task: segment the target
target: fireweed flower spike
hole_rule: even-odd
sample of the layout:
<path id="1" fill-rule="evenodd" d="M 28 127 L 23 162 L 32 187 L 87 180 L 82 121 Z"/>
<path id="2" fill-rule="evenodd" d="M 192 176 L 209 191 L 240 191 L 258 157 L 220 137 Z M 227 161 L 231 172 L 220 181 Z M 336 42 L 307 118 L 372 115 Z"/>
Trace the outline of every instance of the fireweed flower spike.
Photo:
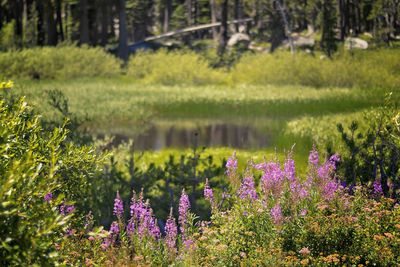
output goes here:
<path id="1" fill-rule="evenodd" d="M 48 204 L 52 199 L 53 195 L 52 196 L 52 192 L 48 192 L 50 193 L 46 194 L 44 198 L 46 202 L 47 200 Z"/>
<path id="2" fill-rule="evenodd" d="M 211 205 L 212 208 L 216 207 L 215 206 L 215 200 L 212 189 L 210 188 L 208 178 L 206 178 L 206 182 L 204 188 L 204 193 L 205 199 L 209 201 Z"/>
<path id="3" fill-rule="evenodd" d="M 257 199 L 258 197 L 258 196 L 255 189 L 253 177 L 249 175 L 250 176 L 245 177 L 241 185 L 241 186 L 237 192 L 238 195 L 240 199 L 247 199 L 245 198 L 252 199 Z"/>
<path id="4" fill-rule="evenodd" d="M 179 215 L 178 222 L 179 220 L 180 230 L 183 235 L 185 232 L 185 228 L 187 224 L 188 216 L 188 212 L 190 208 L 190 204 L 189 200 L 188 195 L 186 195 L 185 191 L 183 188 L 182 193 L 179 203 Z"/>
<path id="5" fill-rule="evenodd" d="M 173 209 L 171 206 L 170 213 L 170 214 L 167 220 L 165 228 L 166 236 L 166 243 L 169 249 L 174 249 L 176 244 L 176 239 L 178 232 L 177 225 L 176 227 L 175 219 L 173 216 Z"/>
<path id="6" fill-rule="evenodd" d="M 226 165 L 227 170 L 226 170 L 225 174 L 228 176 L 230 183 L 233 188 L 235 188 L 239 187 L 240 182 L 238 177 L 237 170 L 238 169 L 237 164 L 236 151 L 235 151 L 232 156 L 233 157 L 228 158 Z"/>
<path id="7" fill-rule="evenodd" d="M 270 215 L 272 220 L 276 225 L 280 225 L 282 222 L 282 212 L 281 207 L 279 202 L 277 205 L 271 208 Z"/>
<path id="8" fill-rule="evenodd" d="M 119 218 L 123 218 L 122 217 L 124 211 L 123 207 L 123 203 L 122 198 L 121 200 L 118 190 L 117 193 L 114 203 L 114 206 L 113 215 L 115 215 Z"/>

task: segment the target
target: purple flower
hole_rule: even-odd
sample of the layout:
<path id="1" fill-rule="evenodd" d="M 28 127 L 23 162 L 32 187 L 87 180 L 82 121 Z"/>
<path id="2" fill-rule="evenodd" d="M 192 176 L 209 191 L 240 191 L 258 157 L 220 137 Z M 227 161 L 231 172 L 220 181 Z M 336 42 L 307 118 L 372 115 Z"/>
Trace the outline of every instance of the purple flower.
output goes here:
<path id="1" fill-rule="evenodd" d="M 45 201 L 47 201 L 48 203 L 52 200 L 53 194 L 52 196 L 52 192 L 50 192 L 44 196 Z"/>
<path id="2" fill-rule="evenodd" d="M 307 209 L 303 209 L 301 210 L 300 211 L 300 215 L 302 216 L 306 216 L 308 213 Z"/>
<path id="3" fill-rule="evenodd" d="M 178 222 L 179 220 L 180 229 L 181 233 L 185 233 L 185 227 L 187 224 L 188 216 L 188 212 L 190 208 L 190 204 L 189 200 L 188 195 L 185 194 L 185 190 L 183 188 L 182 193 L 179 203 L 179 215 Z"/>
<path id="4" fill-rule="evenodd" d="M 133 221 L 129 221 L 126 227 L 126 232 L 127 230 L 128 235 L 133 235 L 135 231 L 135 223 Z"/>
<path id="5" fill-rule="evenodd" d="M 310 152 L 308 162 L 310 167 L 314 167 L 318 166 L 319 160 L 319 155 L 317 150 L 316 149 L 315 145 L 313 145 L 313 149 Z"/>
<path id="6" fill-rule="evenodd" d="M 235 175 L 237 170 L 238 169 L 237 164 L 236 152 L 234 152 L 232 156 L 233 157 L 228 158 L 226 165 L 227 171 L 226 169 L 226 173 L 229 177 L 231 175 Z"/>
<path id="7" fill-rule="evenodd" d="M 381 184 L 379 180 L 375 180 L 373 185 L 374 189 L 374 193 L 376 196 L 383 195 L 383 192 Z"/>
<path id="8" fill-rule="evenodd" d="M 241 185 L 241 186 L 237 192 L 238 195 L 240 199 L 257 199 L 258 197 L 255 188 L 253 178 L 250 176 L 246 176 L 248 177 L 245 177 Z"/>
<path id="9" fill-rule="evenodd" d="M 176 243 L 176 240 L 175 242 L 178 232 L 178 230 L 175 222 L 175 218 L 173 216 L 173 211 L 171 206 L 170 213 L 170 214 L 167 220 L 165 228 L 166 234 L 166 243 L 169 248 L 172 249 L 175 247 Z"/>
<path id="10" fill-rule="evenodd" d="M 160 230 L 158 226 L 155 218 L 154 217 L 150 217 L 148 225 L 148 231 L 149 235 L 156 239 L 160 238 L 161 235 Z"/>
<path id="11" fill-rule="evenodd" d="M 64 205 L 61 205 L 59 209 L 60 209 L 60 211 L 61 215 L 66 216 L 72 214 L 74 211 L 74 205 L 66 205 L 62 204 Z M 65 199 L 64 202 L 65 203 Z"/>
<path id="12" fill-rule="evenodd" d="M 226 193 L 227 192 L 223 192 L 221 196 L 223 200 L 224 199 L 227 198 L 231 198 L 231 195 Z"/>
<path id="13" fill-rule="evenodd" d="M 285 160 L 284 167 L 284 172 L 283 170 L 284 175 L 288 181 L 294 181 L 295 179 L 296 172 L 295 169 L 295 164 L 293 159 L 292 158 L 288 158 Z"/>
<path id="14" fill-rule="evenodd" d="M 332 199 L 332 198 L 337 190 L 339 189 L 339 186 L 337 182 L 333 180 L 327 183 L 324 189 L 323 196 L 324 198 L 328 200 Z"/>
<path id="15" fill-rule="evenodd" d="M 119 226 L 118 222 L 114 221 L 111 225 L 110 227 L 110 231 L 109 231 L 111 235 L 118 235 L 119 233 Z"/>
<path id="16" fill-rule="evenodd" d="M 192 250 L 190 251 L 194 251 L 196 249 L 194 245 L 194 243 L 192 239 L 186 239 L 188 240 L 184 240 L 183 243 L 185 246 L 185 251 Z"/>
<path id="17" fill-rule="evenodd" d="M 93 225 L 93 218 L 92 211 L 88 211 L 90 212 L 85 216 L 85 222 L 84 229 L 88 229 L 89 226 Z"/>
<path id="18" fill-rule="evenodd" d="M 113 215 L 115 215 L 120 218 L 122 217 L 124 211 L 123 206 L 123 202 L 119 195 L 119 193 L 117 190 L 117 194 L 114 202 L 114 206 Z"/>
<path id="19" fill-rule="evenodd" d="M 282 212 L 281 207 L 279 202 L 278 204 L 271 208 L 270 215 L 272 220 L 276 225 L 280 225 L 282 222 Z"/>
<path id="20" fill-rule="evenodd" d="M 213 192 L 209 185 L 208 179 L 207 177 L 206 182 L 204 188 L 204 193 L 205 199 L 209 201 L 212 207 L 214 207 L 215 199 L 213 195 Z"/>
<path id="21" fill-rule="evenodd" d="M 277 162 L 269 161 L 265 166 L 263 175 L 261 178 L 260 183 L 261 189 L 266 197 L 268 197 L 270 193 L 271 191 L 274 197 L 279 197 L 282 192 L 283 188 L 283 184 L 284 173 L 282 172 L 280 164 Z"/>

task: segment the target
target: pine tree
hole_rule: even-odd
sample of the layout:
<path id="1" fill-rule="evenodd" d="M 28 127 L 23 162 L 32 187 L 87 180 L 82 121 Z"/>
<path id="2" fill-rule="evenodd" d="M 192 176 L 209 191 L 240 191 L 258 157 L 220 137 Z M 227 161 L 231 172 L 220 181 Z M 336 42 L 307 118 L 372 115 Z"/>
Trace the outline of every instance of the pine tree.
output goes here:
<path id="1" fill-rule="evenodd" d="M 321 16 L 322 20 L 321 22 L 322 32 L 322 36 L 320 45 L 325 54 L 329 57 L 331 57 L 333 52 L 337 50 L 336 39 L 336 34 L 335 32 L 337 20 L 336 17 L 336 8 L 333 0 L 323 0 L 322 7 L 322 12 Z"/>

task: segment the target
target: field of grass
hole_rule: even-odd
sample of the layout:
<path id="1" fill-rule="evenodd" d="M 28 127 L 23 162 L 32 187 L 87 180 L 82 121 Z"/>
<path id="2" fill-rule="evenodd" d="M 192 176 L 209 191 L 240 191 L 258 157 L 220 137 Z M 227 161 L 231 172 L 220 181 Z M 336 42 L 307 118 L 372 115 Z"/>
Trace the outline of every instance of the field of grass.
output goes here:
<path id="1" fill-rule="evenodd" d="M 298 151 L 302 156 L 309 152 L 312 137 L 317 141 L 326 139 L 326 136 L 336 132 L 337 122 L 350 123 L 353 118 L 361 118 L 362 111 L 372 109 L 382 104 L 387 90 L 381 89 L 333 88 L 318 88 L 296 85 L 214 85 L 192 86 L 179 85 L 167 86 L 138 83 L 127 77 L 119 78 L 92 78 L 58 81 L 31 81 L 21 80 L 15 82 L 14 93 L 26 96 L 28 101 L 36 106 L 45 119 L 57 119 L 61 114 L 48 104 L 46 90 L 61 90 L 69 100 L 70 112 L 81 119 L 89 119 L 85 126 L 93 133 L 105 135 L 121 134 L 131 136 L 152 124 L 158 125 L 169 124 L 183 127 L 196 126 L 213 122 L 220 122 L 250 125 L 259 131 L 271 133 L 274 138 L 273 145 L 282 150 L 290 148 L 296 142 Z M 396 92 L 393 97 L 398 99 Z"/>

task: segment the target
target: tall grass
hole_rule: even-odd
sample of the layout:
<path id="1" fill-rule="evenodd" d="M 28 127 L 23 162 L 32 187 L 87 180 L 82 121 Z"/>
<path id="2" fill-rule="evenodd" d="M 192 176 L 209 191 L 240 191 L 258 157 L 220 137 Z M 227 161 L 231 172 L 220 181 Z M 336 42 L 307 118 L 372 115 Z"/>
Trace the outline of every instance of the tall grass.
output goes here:
<path id="1" fill-rule="evenodd" d="M 332 59 L 329 59 L 318 54 L 308 54 L 303 52 L 297 53 L 294 58 L 287 52 L 278 52 L 273 54 L 251 55 L 244 56 L 241 60 L 230 73 L 231 77 L 233 83 L 262 84 L 295 84 L 316 87 L 328 86 L 331 87 L 347 87 L 370 88 L 377 87 L 395 89 L 400 86 L 400 53 L 396 50 L 384 49 L 369 51 L 357 51 L 353 53 L 343 51 Z"/>
<path id="2" fill-rule="evenodd" d="M 210 68 L 207 61 L 199 55 L 194 52 L 188 50 L 167 52 L 167 50 L 161 50 L 154 53 L 146 52 L 140 52 L 133 56 L 131 56 L 127 66 L 127 74 L 132 77 L 148 83 L 163 84 L 163 85 L 186 84 L 202 85 L 205 84 L 218 84 L 223 83 L 226 79 L 226 75 L 221 71 Z"/>
<path id="3" fill-rule="evenodd" d="M 121 73 L 120 60 L 104 51 L 100 48 L 66 46 L 64 47 L 39 47 L 31 49 L 27 49 L 20 51 L 15 51 L 0 53 L 0 75 L 7 78 L 30 79 L 70 79 L 80 77 L 105 77 L 116 76 Z"/>

